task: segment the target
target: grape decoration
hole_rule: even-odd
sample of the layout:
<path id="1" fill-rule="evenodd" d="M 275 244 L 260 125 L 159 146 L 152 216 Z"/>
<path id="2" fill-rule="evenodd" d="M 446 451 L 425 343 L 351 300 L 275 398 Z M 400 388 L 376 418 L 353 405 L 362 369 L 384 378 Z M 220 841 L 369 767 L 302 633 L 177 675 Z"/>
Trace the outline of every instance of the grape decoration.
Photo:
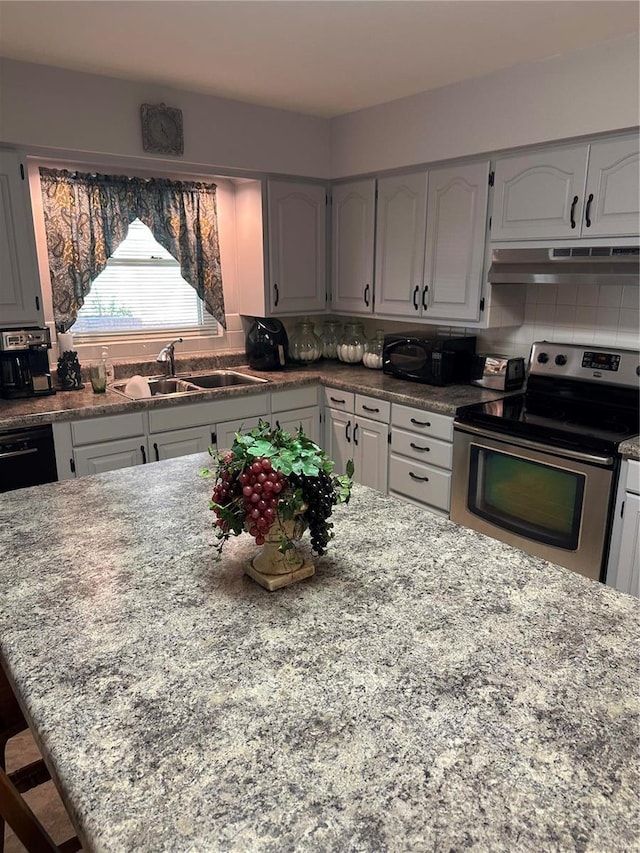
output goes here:
<path id="1" fill-rule="evenodd" d="M 329 520 L 335 504 L 348 502 L 352 486 L 353 462 L 348 462 L 344 476 L 332 474 L 334 464 L 321 449 L 305 435 L 301 426 L 293 435 L 279 428 L 273 430 L 268 423 L 261 420 L 256 428 L 244 434 L 237 433 L 231 450 L 222 452 L 209 451 L 217 463 L 213 469 L 201 472 L 216 479 L 210 506 L 216 515 L 217 552 L 220 559 L 224 544 L 230 536 L 248 532 L 259 546 L 264 544 L 266 535 L 276 518 L 284 520 L 296 517 L 309 527 L 312 549 L 316 554 L 323 555 L 333 534 L 333 523 Z M 292 543 L 282 534 L 280 551 L 292 547 Z"/>

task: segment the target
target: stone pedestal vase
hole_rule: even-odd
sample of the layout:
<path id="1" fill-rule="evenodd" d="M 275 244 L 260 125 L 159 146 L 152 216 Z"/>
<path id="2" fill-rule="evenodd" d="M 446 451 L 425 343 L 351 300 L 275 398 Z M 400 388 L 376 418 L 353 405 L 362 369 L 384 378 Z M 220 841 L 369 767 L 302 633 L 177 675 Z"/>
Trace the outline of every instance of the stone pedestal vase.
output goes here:
<path id="1" fill-rule="evenodd" d="M 298 517 L 306 510 L 305 506 L 293 518 L 285 520 L 277 517 L 265 536 L 265 541 L 259 552 L 246 567 L 246 573 L 259 584 L 270 591 L 286 586 L 313 575 L 315 571 L 313 563 L 309 561 L 293 546 L 281 552 L 280 548 L 283 535 L 292 543 L 301 538 L 306 529 L 306 523 Z"/>

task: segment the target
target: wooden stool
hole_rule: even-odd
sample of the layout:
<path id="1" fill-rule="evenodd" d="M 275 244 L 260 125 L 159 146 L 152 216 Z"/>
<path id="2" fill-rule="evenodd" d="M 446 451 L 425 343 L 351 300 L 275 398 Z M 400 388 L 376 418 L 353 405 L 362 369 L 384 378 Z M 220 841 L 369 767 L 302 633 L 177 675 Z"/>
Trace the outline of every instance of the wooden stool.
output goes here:
<path id="1" fill-rule="evenodd" d="M 0 853 L 4 850 L 4 840 L 5 820 L 30 853 L 45 853 L 45 851 L 62 851 L 68 853 L 81 849 L 80 841 L 74 837 L 59 847 L 53 842 L 23 798 L 21 794 L 49 780 L 50 775 L 43 760 L 41 759 L 19 768 L 9 774 L 6 773 L 6 748 L 8 740 L 29 728 L 2 666 L 0 666 Z"/>

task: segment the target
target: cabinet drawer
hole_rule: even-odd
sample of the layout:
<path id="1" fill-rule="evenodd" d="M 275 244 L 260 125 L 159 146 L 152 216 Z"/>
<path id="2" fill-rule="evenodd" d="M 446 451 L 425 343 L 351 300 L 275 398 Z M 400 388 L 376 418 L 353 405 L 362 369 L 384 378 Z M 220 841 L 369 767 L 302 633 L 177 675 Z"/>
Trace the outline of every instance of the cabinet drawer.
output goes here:
<path id="1" fill-rule="evenodd" d="M 453 445 L 428 436 L 420 435 L 393 427 L 391 433 L 391 452 L 405 456 L 420 462 L 451 470 Z"/>
<path id="2" fill-rule="evenodd" d="M 640 462 L 633 460 L 629 460 L 628 465 L 627 475 L 626 490 L 636 494 L 640 494 Z"/>
<path id="3" fill-rule="evenodd" d="M 360 415 L 368 418 L 386 423 L 389 422 L 391 404 L 387 401 L 381 400 L 356 393 L 355 398 L 354 411 L 356 415 Z"/>
<path id="4" fill-rule="evenodd" d="M 149 428 L 152 433 L 197 426 L 208 425 L 221 421 L 235 420 L 258 415 L 266 415 L 268 407 L 268 395 L 264 393 L 234 398 L 230 398 L 203 403 L 175 405 L 169 408 L 149 411 Z"/>
<path id="5" fill-rule="evenodd" d="M 394 404 L 392 408 L 392 426 L 418 433 L 425 434 L 447 441 L 453 441 L 453 417 L 432 412 Z"/>
<path id="6" fill-rule="evenodd" d="M 392 453 L 390 457 L 389 484 L 389 490 L 406 496 L 412 499 L 448 512 L 450 507 L 450 490 L 451 476 L 450 472 L 403 458 Z"/>
<path id="7" fill-rule="evenodd" d="M 146 413 L 142 412 L 125 414 L 94 418 L 72 422 L 71 427 L 72 441 L 74 446 L 95 443 L 145 434 L 145 419 Z"/>
<path id="8" fill-rule="evenodd" d="M 284 412 L 318 405 L 318 389 L 315 385 L 311 386 L 271 392 L 271 413 Z"/>
<path id="9" fill-rule="evenodd" d="M 354 393 L 337 389 L 329 388 L 324 388 L 324 400 L 325 406 L 341 411 L 354 412 L 354 407 L 355 397 Z"/>

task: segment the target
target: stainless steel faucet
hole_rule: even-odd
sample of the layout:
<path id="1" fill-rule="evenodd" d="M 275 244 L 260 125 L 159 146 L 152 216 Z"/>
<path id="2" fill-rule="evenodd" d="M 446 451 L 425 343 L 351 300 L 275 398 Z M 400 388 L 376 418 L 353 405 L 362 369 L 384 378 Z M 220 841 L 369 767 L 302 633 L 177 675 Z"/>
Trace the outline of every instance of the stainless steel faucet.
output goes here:
<path id="1" fill-rule="evenodd" d="M 167 363 L 167 376 L 172 378 L 175 374 L 175 344 L 180 343 L 184 340 L 180 336 L 162 348 L 157 357 L 157 362 Z"/>

